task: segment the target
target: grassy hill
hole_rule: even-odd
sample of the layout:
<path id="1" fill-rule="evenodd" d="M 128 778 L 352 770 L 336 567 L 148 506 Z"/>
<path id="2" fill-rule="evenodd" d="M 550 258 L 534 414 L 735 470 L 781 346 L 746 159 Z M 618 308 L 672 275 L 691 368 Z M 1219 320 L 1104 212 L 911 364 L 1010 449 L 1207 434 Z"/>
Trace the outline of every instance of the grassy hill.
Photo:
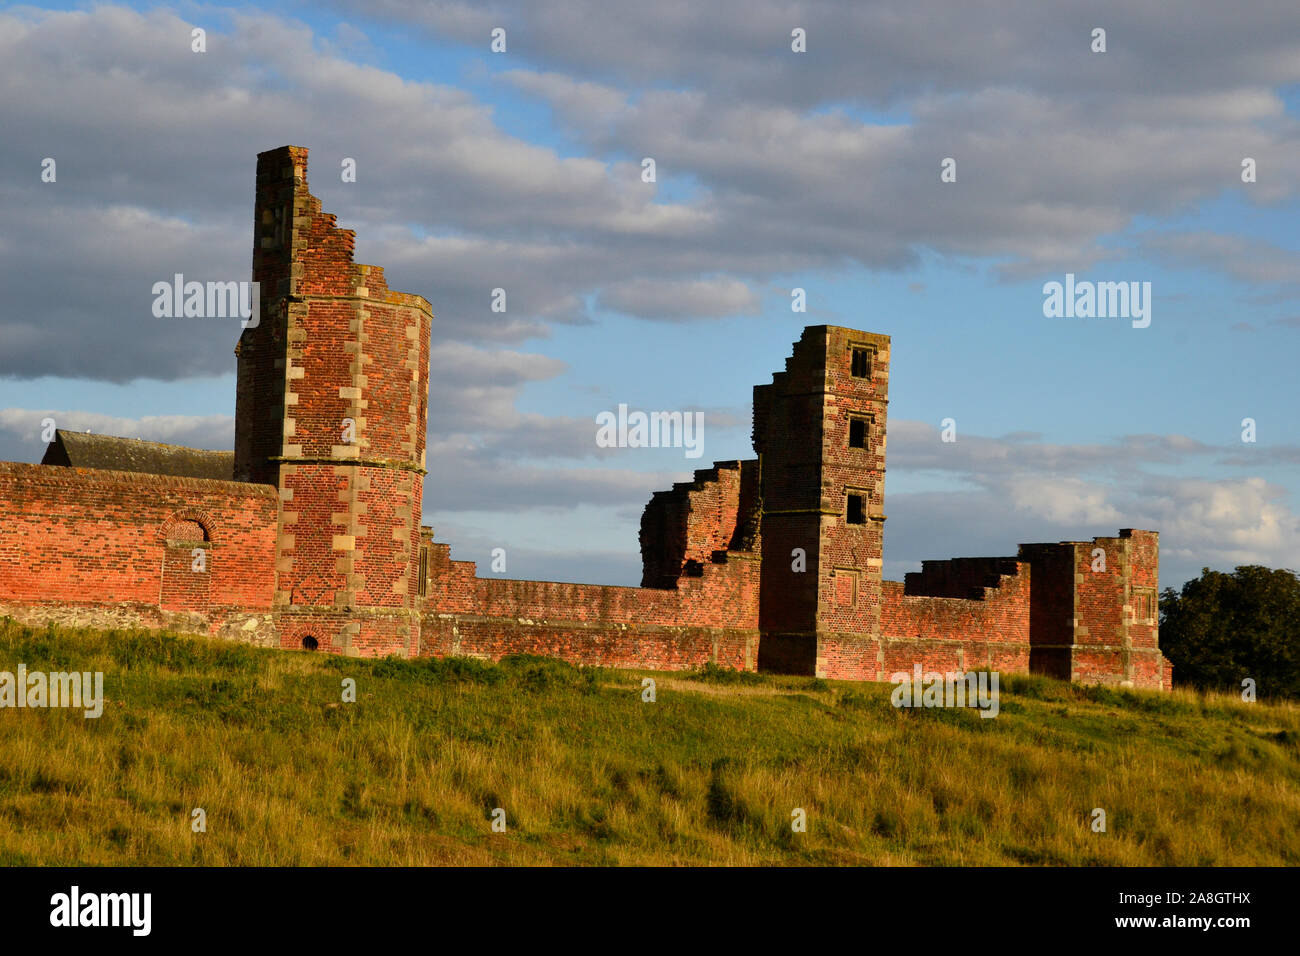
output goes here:
<path id="1" fill-rule="evenodd" d="M 493 665 L 465 659 L 359 661 L 303 652 L 279 652 L 171 634 L 31 629 L 0 618 L 0 670 L 103 671 L 108 702 L 99 720 L 68 710 L 0 709 L 0 865 L 111 864 L 290 865 L 345 864 L 910 864 L 1295 865 L 1300 862 L 1300 707 L 1156 692 L 1122 692 L 1025 677 L 1004 677 L 999 717 L 984 720 L 973 711 L 894 709 L 890 686 L 733 674 L 648 674 L 575 668 L 552 660 L 520 658 Z M 657 702 L 641 702 L 641 677 L 657 680 Z M 1092 809 L 1107 811 L 1107 833 L 1091 832 Z M 207 832 L 191 832 L 192 809 L 206 811 Z M 342 703 L 343 679 L 356 679 L 357 702 Z M 491 832 L 491 813 L 505 808 L 507 832 Z M 795 807 L 807 814 L 807 832 L 790 829 Z"/>

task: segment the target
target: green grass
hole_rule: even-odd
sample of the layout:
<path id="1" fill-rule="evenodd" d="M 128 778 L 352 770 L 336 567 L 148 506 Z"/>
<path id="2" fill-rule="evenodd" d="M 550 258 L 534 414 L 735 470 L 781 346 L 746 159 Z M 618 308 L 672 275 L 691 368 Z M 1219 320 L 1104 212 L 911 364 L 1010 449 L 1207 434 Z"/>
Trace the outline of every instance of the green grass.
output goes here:
<path id="1" fill-rule="evenodd" d="M 0 865 L 628 864 L 1295 865 L 1300 862 L 1300 707 L 1210 697 L 1078 687 L 1042 678 L 1004 677 L 1000 716 L 982 720 L 975 711 L 894 709 L 889 686 L 749 675 L 645 673 L 586 669 L 527 655 L 492 664 L 467 659 L 362 661 L 301 652 L 278 652 L 172 634 L 31 629 L 0 618 L 0 670 L 103 670 L 108 703 L 97 721 L 68 710 L 0 709 Z M 1108 832 L 1094 834 L 1088 824 L 1094 807 L 1106 809 Z M 493 833 L 489 822 L 496 806 L 507 812 L 507 832 Z M 656 703 L 642 703 L 643 676 L 656 679 Z M 207 832 L 191 832 L 191 810 L 206 810 Z M 807 833 L 790 830 L 793 809 L 807 812 Z M 342 702 L 343 679 L 356 679 L 357 703 Z"/>

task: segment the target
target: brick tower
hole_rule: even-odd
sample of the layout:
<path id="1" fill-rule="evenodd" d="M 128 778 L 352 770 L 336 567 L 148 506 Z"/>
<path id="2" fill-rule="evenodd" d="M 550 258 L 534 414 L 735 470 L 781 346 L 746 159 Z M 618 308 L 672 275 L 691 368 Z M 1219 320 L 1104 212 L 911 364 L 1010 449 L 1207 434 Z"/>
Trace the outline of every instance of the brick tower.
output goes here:
<path id="1" fill-rule="evenodd" d="M 382 269 L 352 263 L 354 231 L 339 229 L 306 185 L 307 148 L 282 147 L 258 155 L 253 279 L 260 284 L 260 324 L 244 330 L 237 347 L 235 479 L 277 486 L 280 500 L 274 609 L 281 646 L 315 648 L 354 655 L 415 654 L 419 647 L 418 560 L 427 410 L 431 307 L 423 297 L 388 291 Z"/>
<path id="2" fill-rule="evenodd" d="M 875 657 L 880 634 L 885 442 L 889 355 L 889 337 L 829 325 L 806 328 L 784 370 L 754 390 L 754 448 L 758 452 L 762 506 L 761 530 L 760 669 L 825 676 L 828 654 Z M 797 548 L 802 550 L 807 567 L 800 571 Z"/>

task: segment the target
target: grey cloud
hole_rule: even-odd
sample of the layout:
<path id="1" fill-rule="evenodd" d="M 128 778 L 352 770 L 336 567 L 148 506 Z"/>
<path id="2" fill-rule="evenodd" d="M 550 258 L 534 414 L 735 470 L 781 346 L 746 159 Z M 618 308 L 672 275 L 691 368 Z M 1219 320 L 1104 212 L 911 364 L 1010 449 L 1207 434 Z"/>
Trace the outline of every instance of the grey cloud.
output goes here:
<path id="1" fill-rule="evenodd" d="M 941 430 L 928 423 L 898 419 L 889 421 L 889 452 L 891 467 L 911 470 L 948 472 L 978 476 L 1010 475 L 1025 472 L 1049 474 L 1067 477 L 1085 475 L 1130 476 L 1146 465 L 1186 464 L 1198 456 L 1222 455 L 1230 446 L 1213 446 L 1182 435 L 1128 435 L 1106 444 L 1058 444 L 1042 441 L 1037 433 L 1017 433 L 999 438 L 963 434 L 959 429 L 956 442 L 945 443 L 941 439 Z"/>
<path id="2" fill-rule="evenodd" d="M 19 243 L 9 242 L 0 288 L 13 310 L 0 324 L 0 375 L 171 379 L 230 371 L 236 329 L 206 319 L 162 325 L 142 308 L 151 283 L 178 271 L 199 279 L 247 276 L 253 153 L 288 141 L 312 147 L 312 189 L 358 238 L 357 259 L 386 266 L 392 287 L 425 295 L 435 305 L 435 339 L 516 344 L 558 323 L 590 323 L 584 303 L 592 294 L 659 317 L 692 290 L 700 303 L 682 306 L 684 319 L 754 300 L 719 294 L 800 270 L 907 269 L 926 248 L 948 256 L 997 256 L 1006 279 L 1064 266 L 1077 270 L 1119 254 L 1097 242 L 1141 215 L 1159 215 L 1220 193 L 1234 182 L 1222 158 L 1248 151 L 1270 170 L 1256 200 L 1293 195 L 1300 178 L 1300 134 L 1267 85 L 1292 81 L 1291 40 L 1257 10 L 1252 58 L 1242 55 L 1246 26 L 1188 12 L 1185 32 L 1217 35 L 1193 78 L 1162 30 L 1125 7 L 1112 9 L 1114 55 L 1062 59 L 1060 44 L 1086 21 L 1025 8 L 992 33 L 981 19 L 970 34 L 925 32 L 924 21 L 819 5 L 808 9 L 816 56 L 773 69 L 751 44 L 788 36 L 786 8 L 766 3 L 735 20 L 728 4 L 703 14 L 693 6 L 666 17 L 637 7 L 585 21 L 581 45 L 566 32 L 581 5 L 567 5 L 552 19 L 512 6 L 490 13 L 515 23 L 513 49 L 525 65 L 555 43 L 629 65 L 652 54 L 668 81 L 678 67 L 698 89 L 649 88 L 638 96 L 574 75 L 508 70 L 504 79 L 547 100 L 580 128 L 595 156 L 567 157 L 512 136 L 469 94 L 341 59 L 305 26 L 237 13 L 231 33 L 209 32 L 210 53 L 190 54 L 187 23 L 168 11 L 0 14 L 0 89 L 32 91 L 0 99 L 0 165 L 12 172 L 0 198 Z M 873 126 L 844 111 L 806 112 L 800 97 L 763 100 L 763 84 L 792 68 L 838 103 L 882 66 L 849 39 L 859 28 L 872 44 L 893 36 L 887 57 L 925 60 L 895 64 L 899 84 L 878 88 L 908 99 L 899 122 Z M 469 38 L 488 21 L 470 8 L 431 6 L 421 13 L 391 2 L 379 9 Z M 662 180 L 694 183 L 688 199 L 669 201 L 639 177 L 638 155 L 655 155 Z M 1118 95 L 1098 95 L 1129 72 L 1139 54 L 1157 74 Z M 1241 273 L 1256 282 L 1289 282 L 1294 270 L 1282 263 Z M 37 160 L 44 154 L 60 159 L 59 183 L 39 183 Z M 938 160 L 951 154 L 960 164 L 954 189 L 938 183 Z M 343 156 L 358 160 L 356 185 L 334 178 Z M 510 296 L 506 314 L 489 311 L 492 288 Z M 943 6 L 945 22 L 960 27 L 969 11 Z M 1093 86 L 1070 86 L 1058 73 L 1091 75 Z M 1012 67 L 1023 82 L 1002 85 L 997 77 Z M 637 24 L 630 52 L 616 38 Z"/>
<path id="3" fill-rule="evenodd" d="M 1204 232 L 1148 233 L 1141 237 L 1142 248 L 1162 261 L 1185 267 L 1210 268 L 1243 282 L 1280 284 L 1292 295 L 1300 295 L 1300 258 L 1295 251 L 1281 247 L 1269 242 L 1248 237 Z M 1288 324 L 1284 319 L 1277 324 Z"/>
<path id="4" fill-rule="evenodd" d="M 473 384 L 515 386 L 528 382 L 552 379 L 567 369 L 566 362 L 541 355 L 501 349 L 488 350 L 461 342 L 441 342 L 432 347 L 430 355 L 430 377 L 438 382 L 458 386 Z"/>
<path id="5" fill-rule="evenodd" d="M 580 504 L 604 507 L 627 506 L 633 501 L 646 502 L 653 491 L 671 486 L 672 474 L 654 475 L 644 472 L 573 468 L 566 469 L 534 467 L 516 464 L 508 469 L 470 455 L 434 454 L 430 451 L 430 479 L 425 483 L 425 514 L 467 511 L 488 511 L 498 513 L 568 509 Z M 439 446 L 438 451 L 454 452 L 455 446 Z"/>
<path id="6" fill-rule="evenodd" d="M 1013 554 L 1016 544 L 1042 540 L 1085 540 L 1129 526 L 1161 531 L 1162 583 L 1176 585 L 1198 574 L 1202 565 L 1229 569 L 1242 562 L 1294 567 L 1300 560 L 1300 519 L 1287 504 L 1285 489 L 1257 477 L 1211 479 L 1169 476 L 1148 471 L 1145 466 L 1187 465 L 1197 462 L 1248 467 L 1300 462 L 1300 449 L 1293 446 L 1258 447 L 1239 454 L 1180 435 L 1128 435 L 1108 444 L 1064 445 L 960 435 L 956 443 L 941 443 L 938 431 L 925 422 L 890 421 L 890 465 L 892 474 L 929 471 L 951 474 L 968 486 L 964 491 L 889 493 L 886 551 L 894 574 L 917 568 L 921 559 L 963 555 Z"/>
<path id="7" fill-rule="evenodd" d="M 632 0 L 580 0 L 544 5 L 515 0 L 428 3 L 423 0 L 336 0 L 335 6 L 367 17 L 393 20 L 485 49 L 493 26 L 507 28 L 510 57 L 586 80 L 641 86 L 693 86 L 712 88 L 727 97 L 813 105 L 849 101 L 879 108 L 925 92 L 949 93 L 979 86 L 1021 86 L 1064 94 L 1129 94 L 1135 89 L 1173 94 L 1294 82 L 1300 67 L 1300 42 L 1293 13 L 1285 4 L 1251 4 L 1227 11 L 1213 0 L 1180 3 L 1172 29 L 1169 10 L 1113 0 L 1043 4 L 1034 0 L 1006 0 L 995 7 L 944 0 L 910 0 L 905 9 L 840 0 L 809 0 L 793 6 L 781 0 L 661 0 L 650 5 Z M 1109 53 L 1090 53 L 1091 31 L 1097 24 L 1107 27 Z M 806 29 L 808 53 L 791 53 L 791 29 Z"/>
<path id="8" fill-rule="evenodd" d="M 1257 469 L 1271 467 L 1296 465 L 1300 463 L 1300 447 L 1293 445 L 1279 445 L 1243 444 L 1239 447 L 1217 459 L 1216 463 L 1227 466 Z"/>
<path id="9" fill-rule="evenodd" d="M 164 10 L 143 15 L 116 7 L 80 14 L 0 15 L 0 89 L 19 83 L 25 92 L 1 100 L 0 119 L 9 133 L 0 143 L 0 165 L 12 172 L 0 198 L 17 242 L 8 242 L 0 289 L 15 307 L 4 325 L 0 373 L 22 377 L 57 374 L 125 381 L 140 377 L 170 379 L 230 370 L 237 328 L 197 320 L 165 326 L 149 314 L 151 284 L 179 272 L 198 280 L 247 277 L 251 238 L 249 203 L 255 153 L 288 140 L 313 146 L 312 187 L 345 226 L 359 230 L 358 259 L 366 261 L 393 220 L 510 233 L 584 230 L 641 236 L 689 228 L 696 212 L 655 202 L 653 191 L 613 177 L 606 163 L 564 158 L 498 131 L 489 109 L 458 90 L 402 81 L 390 73 L 336 59 L 314 49 L 310 31 L 277 20 L 237 17 L 233 34 L 209 33 L 209 54 L 188 52 L 189 25 Z M 513 241 L 479 243 L 468 256 L 427 256 L 408 230 L 397 227 L 408 250 L 395 258 L 394 285 L 432 299 L 443 336 L 509 342 L 544 332 L 545 323 L 585 321 L 575 275 L 566 275 L 564 244 L 534 243 L 531 261 Z M 341 157 L 357 158 L 360 180 L 354 189 L 330 178 Z M 491 288 L 510 287 L 512 311 L 502 316 L 488 310 Z M 41 156 L 58 161 L 58 182 L 39 182 Z M 367 142 L 404 143 L 397 149 L 367 150 Z M 402 136 L 388 135 L 400 117 Z M 574 245 L 597 244 L 591 234 Z"/>
<path id="10" fill-rule="evenodd" d="M 692 318 L 759 314 L 761 304 L 759 295 L 743 282 L 725 277 L 690 281 L 659 281 L 647 279 L 635 279 L 606 287 L 597 300 L 600 307 L 643 318 L 669 321 Z"/>

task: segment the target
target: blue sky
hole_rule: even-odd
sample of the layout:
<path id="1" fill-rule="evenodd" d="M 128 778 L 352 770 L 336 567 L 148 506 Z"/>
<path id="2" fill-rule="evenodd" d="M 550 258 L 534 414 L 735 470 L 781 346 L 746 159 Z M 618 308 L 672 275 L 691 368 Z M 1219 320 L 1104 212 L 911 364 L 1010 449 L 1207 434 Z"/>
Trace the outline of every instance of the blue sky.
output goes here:
<path id="1" fill-rule="evenodd" d="M 484 572 L 491 547 L 507 548 L 510 576 L 636 584 L 638 515 L 649 495 L 713 461 L 748 457 L 751 387 L 771 380 L 805 324 L 840 324 L 893 336 L 885 574 L 896 579 L 924 558 L 1013 553 L 1017 542 L 1109 535 L 1128 525 L 1162 531 L 1162 585 L 1176 586 L 1204 566 L 1300 566 L 1300 455 L 1296 363 L 1300 350 L 1300 12 L 1263 2 L 1237 6 L 1230 23 L 1208 2 L 1181 5 L 1176 27 L 1126 3 L 1005 3 L 1002 16 L 934 0 L 894 9 L 834 2 L 602 3 L 336 3 L 316 5 L 53 4 L 0 11 L 0 202 L 6 210 L 0 246 L 0 458 L 39 460 L 39 419 L 54 413 L 61 425 L 218 448 L 232 443 L 235 325 L 162 326 L 148 312 L 150 283 L 180 270 L 195 278 L 246 278 L 255 153 L 287 143 L 310 147 L 312 190 L 357 238 L 357 260 L 385 266 L 392 287 L 426 296 L 436 311 L 425 521 Z M 704 459 L 687 460 L 680 450 L 596 449 L 594 415 L 618 407 L 705 411 Z M 1080 280 L 1151 282 L 1152 323 L 1044 317 L 1042 285 L 1071 272 Z M 345 184 L 336 173 L 342 156 L 357 158 L 359 181 Z M 491 287 L 510 293 L 506 316 L 488 310 Z M 791 27 L 808 29 L 808 53 L 789 51 Z M 640 182 L 640 157 L 656 157 L 658 182 Z M 39 182 L 44 156 L 59 160 L 58 183 Z M 208 30 L 208 52 L 190 53 L 191 27 Z M 507 53 L 489 52 L 491 27 L 507 29 Z M 1108 52 L 1090 52 L 1091 27 L 1107 28 Z M 807 290 L 808 313 L 791 313 L 791 288 Z M 939 162 L 957 159 L 957 182 L 940 183 Z M 940 443 L 939 423 L 955 418 L 959 441 Z M 1240 161 L 1257 159 L 1258 182 L 1241 182 Z M 1240 441 L 1245 417 L 1257 420 L 1257 443 Z"/>

